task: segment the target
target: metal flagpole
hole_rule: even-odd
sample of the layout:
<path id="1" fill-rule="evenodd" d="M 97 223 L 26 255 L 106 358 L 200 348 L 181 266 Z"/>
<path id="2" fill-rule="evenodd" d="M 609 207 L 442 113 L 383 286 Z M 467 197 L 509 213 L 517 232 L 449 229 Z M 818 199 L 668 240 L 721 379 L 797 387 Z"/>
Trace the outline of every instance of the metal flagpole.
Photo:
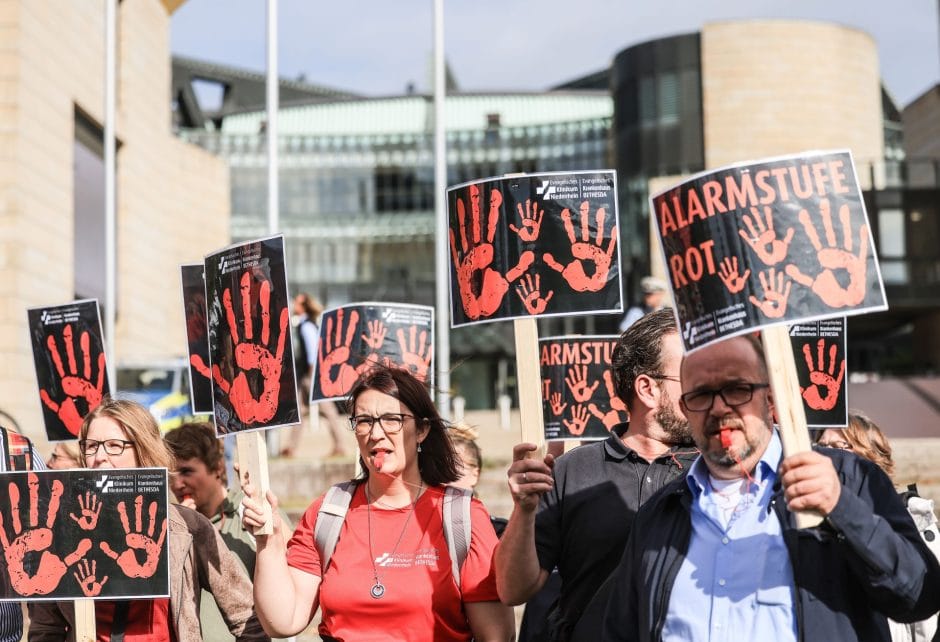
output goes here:
<path id="1" fill-rule="evenodd" d="M 104 148 L 105 182 L 105 327 L 106 362 L 110 389 L 115 390 L 114 374 L 116 369 L 115 357 L 117 340 L 115 332 L 117 300 L 116 291 L 116 92 L 116 38 L 117 0 L 106 0 L 105 33 L 105 85 Z"/>
<path id="2" fill-rule="evenodd" d="M 436 305 L 437 345 L 436 354 L 437 374 L 435 383 L 438 391 L 438 410 L 446 420 L 451 418 L 450 397 L 450 309 L 448 293 L 449 271 L 448 237 L 449 231 L 446 208 L 447 166 L 445 131 L 445 94 L 444 31 L 443 0 L 433 0 L 434 44 L 434 156 L 436 235 L 435 253 L 436 257 Z"/>
<path id="3" fill-rule="evenodd" d="M 278 111 L 279 107 L 277 14 L 278 4 L 277 0 L 268 0 L 267 7 L 267 65 L 266 88 L 266 128 L 268 159 L 268 234 L 276 234 L 279 228 L 279 194 L 278 171 Z"/>

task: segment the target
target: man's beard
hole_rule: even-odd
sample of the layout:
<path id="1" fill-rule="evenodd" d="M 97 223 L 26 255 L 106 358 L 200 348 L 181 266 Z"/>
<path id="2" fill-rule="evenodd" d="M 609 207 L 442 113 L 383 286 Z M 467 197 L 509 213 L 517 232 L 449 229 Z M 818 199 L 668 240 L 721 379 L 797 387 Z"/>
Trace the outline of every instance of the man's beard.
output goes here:
<path id="1" fill-rule="evenodd" d="M 654 418 L 664 433 L 666 434 L 668 443 L 682 446 L 694 444 L 692 437 L 688 421 L 676 412 L 669 401 L 668 397 L 664 397 L 663 401 L 668 403 L 663 403 L 655 412 Z"/>

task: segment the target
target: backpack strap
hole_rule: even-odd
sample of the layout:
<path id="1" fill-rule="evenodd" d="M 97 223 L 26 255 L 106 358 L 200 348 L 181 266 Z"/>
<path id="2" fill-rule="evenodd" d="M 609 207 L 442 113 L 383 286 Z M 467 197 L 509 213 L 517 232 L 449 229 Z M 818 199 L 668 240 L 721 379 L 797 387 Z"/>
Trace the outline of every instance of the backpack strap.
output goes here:
<path id="1" fill-rule="evenodd" d="M 25 436 L 2 427 L 0 427 L 0 436 L 3 442 L 3 450 L 7 459 L 7 470 L 33 470 L 33 454 L 32 445 L 29 439 Z"/>
<path id="2" fill-rule="evenodd" d="M 443 525 L 445 538 L 452 562 L 452 573 L 459 591 L 461 587 L 460 572 L 462 566 L 468 555 L 471 541 L 471 521 L 470 510 L 472 494 L 469 490 L 455 487 L 447 486 L 443 506 Z"/>
<path id="3" fill-rule="evenodd" d="M 351 501 L 356 485 L 352 480 L 332 485 L 325 496 L 317 515 L 314 532 L 314 540 L 316 548 L 320 557 L 321 577 L 326 573 Z"/>

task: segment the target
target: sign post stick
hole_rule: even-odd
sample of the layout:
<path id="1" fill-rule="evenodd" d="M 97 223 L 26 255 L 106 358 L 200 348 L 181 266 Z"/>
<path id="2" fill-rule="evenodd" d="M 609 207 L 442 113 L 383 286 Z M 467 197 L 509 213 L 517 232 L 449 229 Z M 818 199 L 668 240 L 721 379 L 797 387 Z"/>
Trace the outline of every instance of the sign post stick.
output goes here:
<path id="1" fill-rule="evenodd" d="M 540 386 L 538 331 L 536 318 L 514 319 L 517 377 L 517 385 L 519 401 L 522 442 L 535 442 L 541 450 L 544 443 L 543 409 Z"/>
<path id="2" fill-rule="evenodd" d="M 812 449 L 789 335 L 786 325 L 777 325 L 762 329 L 762 338 L 764 354 L 768 368 L 784 457 Z M 801 511 L 795 513 L 797 528 L 808 528 L 816 526 L 822 522 L 822 516 L 815 512 Z"/>
<path id="3" fill-rule="evenodd" d="M 257 490 L 265 512 L 265 524 L 254 531 L 256 535 L 269 535 L 273 534 L 272 512 L 266 496 L 270 487 L 267 451 L 263 431 L 236 432 L 236 443 L 239 474 L 242 480 L 247 479 Z"/>
<path id="4" fill-rule="evenodd" d="M 96 633 L 95 604 L 94 600 L 85 598 L 74 600 L 76 642 L 94 642 L 97 638 Z"/>

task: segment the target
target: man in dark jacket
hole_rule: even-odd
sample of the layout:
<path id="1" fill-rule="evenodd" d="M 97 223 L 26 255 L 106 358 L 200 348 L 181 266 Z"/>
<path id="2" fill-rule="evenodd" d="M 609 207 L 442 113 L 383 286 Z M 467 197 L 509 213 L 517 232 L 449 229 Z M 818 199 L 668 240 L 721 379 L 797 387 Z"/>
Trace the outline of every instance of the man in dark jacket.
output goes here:
<path id="1" fill-rule="evenodd" d="M 604 621 L 603 640 L 723 640 L 727 639 L 833 641 L 890 640 L 885 615 L 903 622 L 923 619 L 940 608 L 940 567 L 925 546 L 887 476 L 877 466 L 850 453 L 825 449 L 825 453 L 810 451 L 782 458 L 780 442 L 772 426 L 773 401 L 762 350 L 755 337 L 739 337 L 711 345 L 684 357 L 682 365 L 682 404 L 701 454 L 686 477 L 667 486 L 641 509 L 615 578 Z M 826 517 L 821 527 L 797 530 L 792 511 L 816 511 Z"/>

